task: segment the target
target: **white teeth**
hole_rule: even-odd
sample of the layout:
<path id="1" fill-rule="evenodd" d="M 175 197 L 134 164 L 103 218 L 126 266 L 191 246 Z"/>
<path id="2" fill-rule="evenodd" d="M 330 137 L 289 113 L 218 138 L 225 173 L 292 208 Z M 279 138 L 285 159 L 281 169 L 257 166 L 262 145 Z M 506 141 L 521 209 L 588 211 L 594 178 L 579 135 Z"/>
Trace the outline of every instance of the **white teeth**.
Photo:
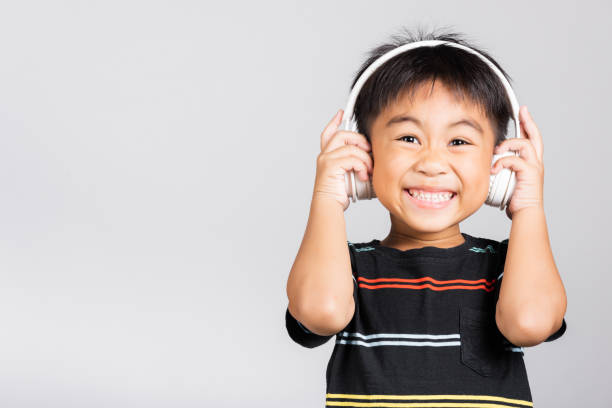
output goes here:
<path id="1" fill-rule="evenodd" d="M 446 201 L 452 198 L 454 193 L 450 192 L 436 193 L 432 193 L 409 189 L 409 194 L 418 199 L 423 200 L 435 202 Z"/>

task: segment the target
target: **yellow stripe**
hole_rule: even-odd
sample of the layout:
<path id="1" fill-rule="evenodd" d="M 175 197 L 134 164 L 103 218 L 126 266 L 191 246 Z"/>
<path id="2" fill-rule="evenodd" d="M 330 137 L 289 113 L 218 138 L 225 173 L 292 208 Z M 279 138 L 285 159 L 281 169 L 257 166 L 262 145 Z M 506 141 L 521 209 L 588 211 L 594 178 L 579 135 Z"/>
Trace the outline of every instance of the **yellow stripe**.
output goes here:
<path id="1" fill-rule="evenodd" d="M 511 403 L 523 405 L 532 407 L 534 403 L 524 400 L 484 395 L 371 395 L 349 394 L 332 394 L 328 393 L 325 398 L 363 399 L 375 399 L 404 400 L 408 399 L 419 400 L 445 399 L 458 400 L 487 400 Z M 405 405 L 405 403 L 398 403 L 402 405 L 387 405 L 391 403 L 361 403 L 332 401 L 328 401 L 329 406 L 331 402 L 335 405 L 346 405 L 367 404 L 358 406 L 389 406 L 408 407 L 417 405 Z M 492 406 L 500 406 L 495 404 L 491 405 L 460 405 L 463 406 L 477 407 Z M 418 405 L 421 406 L 448 406 L 450 405 Z M 372 404 L 387 404 L 385 405 L 370 405 Z M 453 403 L 450 406 L 454 406 L 458 404 Z M 436 404 L 445 404 L 443 403 L 433 403 Z"/>
<path id="2" fill-rule="evenodd" d="M 425 407 L 433 407 L 440 408 L 445 407 L 454 408 L 459 407 L 482 408 L 507 408 L 512 406 L 504 404 L 472 403 L 387 403 L 383 402 L 377 403 L 369 403 L 334 401 L 328 401 L 325 406 L 340 406 L 363 407 L 416 407 L 420 408 Z"/>

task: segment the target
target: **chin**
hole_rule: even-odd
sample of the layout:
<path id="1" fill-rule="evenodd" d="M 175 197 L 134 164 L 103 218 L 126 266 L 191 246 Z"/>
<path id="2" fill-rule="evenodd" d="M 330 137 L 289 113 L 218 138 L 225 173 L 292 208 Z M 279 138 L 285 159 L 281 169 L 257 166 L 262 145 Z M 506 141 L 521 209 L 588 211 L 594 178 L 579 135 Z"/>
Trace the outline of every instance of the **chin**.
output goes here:
<path id="1" fill-rule="evenodd" d="M 434 220 L 427 222 L 427 220 L 421 219 L 417 220 L 405 220 L 405 223 L 412 229 L 419 232 L 426 233 L 435 233 L 443 231 L 457 224 L 457 223 L 452 220 Z"/>

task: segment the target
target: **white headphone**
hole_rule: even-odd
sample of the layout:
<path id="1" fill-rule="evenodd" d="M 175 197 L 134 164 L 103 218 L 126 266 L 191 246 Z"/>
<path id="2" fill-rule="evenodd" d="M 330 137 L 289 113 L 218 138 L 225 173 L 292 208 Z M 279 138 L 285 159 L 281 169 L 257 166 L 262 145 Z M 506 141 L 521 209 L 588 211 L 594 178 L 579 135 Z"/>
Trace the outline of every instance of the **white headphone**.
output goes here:
<path id="1" fill-rule="evenodd" d="M 512 116 L 515 126 L 515 135 L 510 137 L 520 138 L 519 105 L 513 90 L 506 78 L 495 65 L 486 57 L 472 49 L 457 43 L 439 40 L 425 40 L 402 45 L 384 54 L 376 60 L 364 71 L 355 84 L 349 96 L 348 102 L 344 111 L 343 119 L 339 129 L 356 132 L 358 127 L 353 119 L 353 111 L 356 99 L 363 85 L 374 71 L 389 59 L 403 52 L 416 48 L 428 46 L 435 46 L 443 44 L 459 48 L 478 56 L 496 73 L 504 86 L 512 107 Z M 485 204 L 504 210 L 515 188 L 516 178 L 513 170 L 504 168 L 495 174 L 490 175 L 489 191 Z M 370 177 L 366 182 L 356 178 L 353 169 L 345 174 L 345 183 L 348 197 L 353 201 L 372 198 L 376 197 Z M 519 154 L 513 151 L 507 151 L 501 154 L 493 156 L 492 165 L 501 157 Z"/>

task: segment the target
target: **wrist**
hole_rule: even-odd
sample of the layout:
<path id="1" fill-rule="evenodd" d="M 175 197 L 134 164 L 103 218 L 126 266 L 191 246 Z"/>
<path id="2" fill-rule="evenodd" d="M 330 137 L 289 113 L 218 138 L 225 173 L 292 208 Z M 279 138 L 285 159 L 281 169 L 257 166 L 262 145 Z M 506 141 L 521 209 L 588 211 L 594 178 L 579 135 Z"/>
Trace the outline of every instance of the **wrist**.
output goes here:
<path id="1" fill-rule="evenodd" d="M 517 216 L 518 217 L 530 216 L 537 215 L 535 216 L 544 215 L 544 209 L 542 204 L 538 204 L 536 205 L 524 207 L 520 209 L 513 212 L 512 215 L 512 220 L 515 221 Z"/>
<path id="2" fill-rule="evenodd" d="M 336 207 L 343 211 L 344 211 L 343 205 L 338 200 L 337 196 L 326 192 L 320 191 L 314 191 L 312 197 L 311 206 L 318 205 L 329 207 Z"/>
<path id="3" fill-rule="evenodd" d="M 338 201 L 338 195 L 334 194 L 324 191 L 315 190 L 312 194 L 312 202 L 323 203 L 326 205 L 335 205 L 338 207 L 342 208 L 342 203 Z"/>

